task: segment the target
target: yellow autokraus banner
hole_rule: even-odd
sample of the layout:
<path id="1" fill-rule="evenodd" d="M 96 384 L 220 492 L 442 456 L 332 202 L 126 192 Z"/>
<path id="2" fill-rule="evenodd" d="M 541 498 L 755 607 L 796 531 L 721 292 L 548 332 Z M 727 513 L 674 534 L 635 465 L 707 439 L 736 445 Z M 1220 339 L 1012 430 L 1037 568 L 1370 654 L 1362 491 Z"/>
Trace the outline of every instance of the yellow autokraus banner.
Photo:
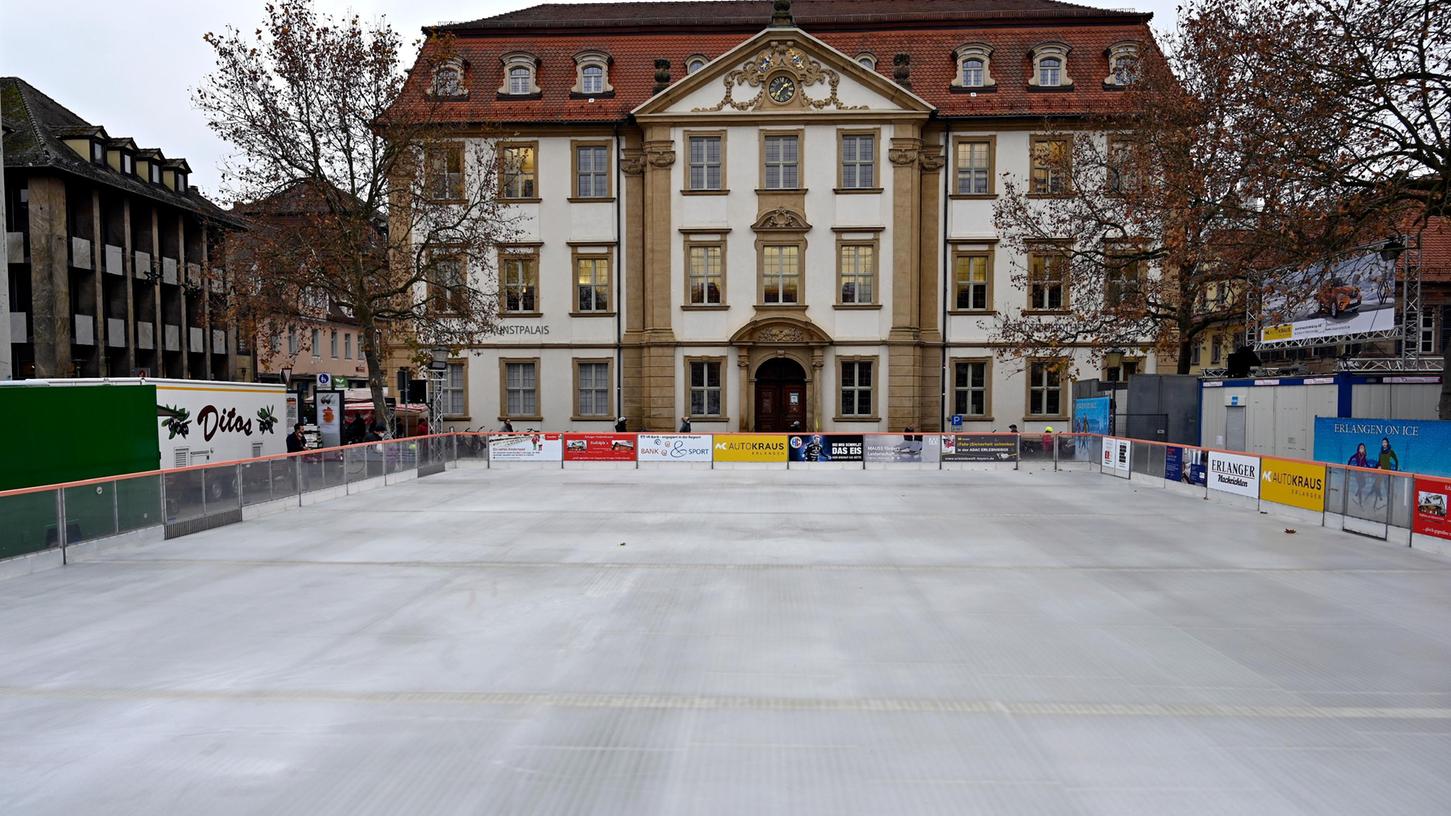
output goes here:
<path id="1" fill-rule="evenodd" d="M 1288 505 L 1314 511 L 1324 510 L 1326 478 L 1326 469 L 1324 465 L 1305 462 L 1264 457 L 1261 464 L 1261 487 L 1260 496 L 1262 500 Z"/>
<path id="2" fill-rule="evenodd" d="M 730 434 L 728 435 L 716 435 L 714 439 L 714 460 L 718 462 L 785 462 L 787 458 L 787 447 L 788 437 L 784 435 L 746 434 Z"/>

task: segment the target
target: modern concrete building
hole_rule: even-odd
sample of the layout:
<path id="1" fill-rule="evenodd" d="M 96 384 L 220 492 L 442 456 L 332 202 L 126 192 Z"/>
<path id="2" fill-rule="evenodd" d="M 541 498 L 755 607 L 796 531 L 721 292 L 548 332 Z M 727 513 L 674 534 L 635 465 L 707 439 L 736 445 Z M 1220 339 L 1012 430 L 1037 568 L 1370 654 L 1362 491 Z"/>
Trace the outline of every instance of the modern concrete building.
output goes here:
<path id="1" fill-rule="evenodd" d="M 459 354 L 449 375 L 449 415 L 457 425 L 602 428 L 622 414 L 633 428 L 672 428 L 688 414 L 699 431 L 802 428 L 860 432 L 938 428 L 955 414 L 977 430 L 1061 426 L 1071 412 L 1070 374 L 1063 358 L 1005 362 L 991 338 L 990 322 L 1001 309 L 1063 315 L 1069 294 L 1051 245 L 1026 255 L 1001 248 L 991 213 L 1006 173 L 1048 198 L 1063 191 L 1057 160 L 1068 144 L 1059 134 L 1110 106 L 1133 72 L 1123 69 L 1152 45 L 1148 14 L 1033 0 L 988 5 L 808 0 L 797 2 L 633 3 L 537 6 L 475 21 L 432 28 L 422 55 L 404 93 L 439 101 L 464 150 L 500 151 L 500 192 L 521 218 L 522 238 L 499 252 L 496 268 L 473 273 L 497 288 L 503 317 L 497 335 Z M 1083 346 L 1072 352 L 1077 370 L 1102 371 L 1102 350 Z M 1139 372 L 1155 371 L 1153 359 L 1129 361 Z"/>
<path id="2" fill-rule="evenodd" d="M 0 96 L 3 100 L 8 318 L 7 344 L 14 377 L 130 376 L 138 372 L 160 377 L 246 380 L 251 377 L 225 316 L 226 290 L 219 249 L 224 233 L 240 224 L 191 187 L 186 159 L 165 157 L 161 150 L 141 148 L 130 138 L 110 136 L 105 128 L 89 123 L 19 77 L 0 78 Z"/>

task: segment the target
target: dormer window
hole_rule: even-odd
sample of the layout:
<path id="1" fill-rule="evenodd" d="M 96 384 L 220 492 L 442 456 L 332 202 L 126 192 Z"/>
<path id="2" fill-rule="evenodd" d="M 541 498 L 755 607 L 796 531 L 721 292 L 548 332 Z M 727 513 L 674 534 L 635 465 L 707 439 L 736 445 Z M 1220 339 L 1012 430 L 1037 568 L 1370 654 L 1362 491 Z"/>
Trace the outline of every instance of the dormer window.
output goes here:
<path id="1" fill-rule="evenodd" d="M 595 50 L 586 50 L 574 54 L 577 76 L 575 86 L 570 90 L 573 95 L 583 97 L 594 97 L 611 94 L 613 90 L 608 81 L 608 69 L 610 58 L 606 52 Z"/>
<path id="2" fill-rule="evenodd" d="M 856 62 L 865 69 L 875 71 L 877 64 L 877 59 L 871 52 L 865 52 L 856 56 Z"/>
<path id="3" fill-rule="evenodd" d="M 1139 60 L 1137 43 L 1132 42 L 1120 42 L 1109 47 L 1108 52 L 1110 75 L 1104 79 L 1104 86 L 1110 88 L 1120 88 L 1125 87 L 1133 83 L 1137 77 Z"/>
<path id="4" fill-rule="evenodd" d="M 150 183 L 157 184 L 161 184 L 161 171 L 159 165 L 152 163 L 150 166 L 149 179 Z"/>
<path id="5" fill-rule="evenodd" d="M 431 92 L 433 96 L 441 98 L 460 98 L 468 96 L 464 85 L 464 66 L 461 60 L 453 59 L 444 62 L 437 67 L 434 72 Z"/>
<path id="6" fill-rule="evenodd" d="M 1070 48 L 1067 44 L 1060 42 L 1050 42 L 1037 45 L 1031 51 L 1033 69 L 1029 79 L 1029 89 L 1070 89 L 1074 83 L 1068 73 L 1067 60 Z"/>
<path id="7" fill-rule="evenodd" d="M 121 168 L 123 173 L 127 175 L 134 175 L 134 159 L 130 153 L 122 152 L 121 157 Z"/>
<path id="8" fill-rule="evenodd" d="M 693 55 L 688 57 L 685 64 L 687 75 L 695 73 L 704 68 L 708 61 L 703 55 Z"/>
<path id="9" fill-rule="evenodd" d="M 967 90 L 993 90 L 996 82 L 992 77 L 990 61 L 992 49 L 987 43 L 976 42 L 963 45 L 954 51 L 954 56 L 958 69 L 952 84 L 952 88 Z"/>
<path id="10" fill-rule="evenodd" d="M 533 55 L 525 52 L 509 52 L 500 57 L 504 65 L 504 85 L 498 90 L 501 96 L 525 97 L 540 94 L 536 76 L 537 60 Z"/>
<path id="11" fill-rule="evenodd" d="M 177 192 L 185 193 L 188 188 L 187 174 L 178 170 L 175 174 L 175 183 Z"/>
<path id="12" fill-rule="evenodd" d="M 91 141 L 91 160 L 97 164 L 105 164 L 105 148 L 103 143 L 99 141 Z"/>

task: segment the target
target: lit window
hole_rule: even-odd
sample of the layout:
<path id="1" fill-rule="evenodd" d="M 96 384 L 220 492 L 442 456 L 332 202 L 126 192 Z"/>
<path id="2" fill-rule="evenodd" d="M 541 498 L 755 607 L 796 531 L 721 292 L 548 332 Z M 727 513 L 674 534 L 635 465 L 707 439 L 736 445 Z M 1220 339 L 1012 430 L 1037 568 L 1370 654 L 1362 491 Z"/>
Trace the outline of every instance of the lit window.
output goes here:
<path id="1" fill-rule="evenodd" d="M 799 302 L 800 268 L 800 246 L 794 245 L 767 245 L 762 248 L 764 303 L 771 304 L 793 304 Z"/>
<path id="2" fill-rule="evenodd" d="M 503 284 L 504 297 L 503 312 L 508 313 L 534 313 L 538 311 L 537 293 L 538 289 L 538 280 L 537 259 L 532 257 L 522 258 L 514 257 L 505 259 L 503 265 Z"/>
<path id="3" fill-rule="evenodd" d="M 688 249 L 688 296 L 690 305 L 722 305 L 723 276 L 722 259 L 722 245 L 691 245 Z"/>
<path id="4" fill-rule="evenodd" d="M 876 251 L 875 246 L 867 244 L 845 244 L 840 247 L 839 266 L 839 284 L 840 304 L 875 304 Z"/>
<path id="5" fill-rule="evenodd" d="M 954 265 L 954 309 L 961 311 L 984 311 L 988 309 L 988 289 L 989 255 L 985 253 L 957 254 Z"/>
<path id="6" fill-rule="evenodd" d="M 577 306 L 579 312 L 607 312 L 609 308 L 609 294 L 610 262 L 608 256 L 582 256 L 577 259 L 576 266 Z"/>
<path id="7" fill-rule="evenodd" d="M 502 187 L 503 199 L 531 199 L 537 197 L 536 176 L 536 147 L 531 145 L 507 145 L 502 147 Z"/>
<path id="8" fill-rule="evenodd" d="M 1069 142 L 1063 138 L 1034 138 L 1031 146 L 1032 160 L 1030 192 L 1035 195 L 1060 195 L 1068 192 L 1069 161 L 1070 157 Z"/>
<path id="9" fill-rule="evenodd" d="M 1029 254 L 1029 310 L 1055 311 L 1065 308 L 1065 295 L 1067 264 L 1067 257 L 1060 252 L 1035 252 Z"/>

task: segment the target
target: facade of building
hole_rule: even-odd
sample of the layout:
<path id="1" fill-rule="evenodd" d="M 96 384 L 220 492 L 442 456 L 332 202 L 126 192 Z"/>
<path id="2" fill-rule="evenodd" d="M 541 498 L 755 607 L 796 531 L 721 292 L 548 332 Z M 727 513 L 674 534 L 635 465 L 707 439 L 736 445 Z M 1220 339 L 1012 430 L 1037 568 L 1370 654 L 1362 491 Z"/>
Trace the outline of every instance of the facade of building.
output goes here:
<path id="1" fill-rule="evenodd" d="M 1071 372 L 1102 373 L 1102 349 L 1078 348 L 1072 359 L 1005 361 L 990 338 L 990 322 L 999 309 L 1061 314 L 1068 298 L 1051 245 L 1025 256 L 1000 247 L 991 212 L 1006 173 L 1047 198 L 1063 191 L 1054 158 L 1067 149 L 1059 133 L 1113 104 L 1138 54 L 1153 48 L 1147 15 L 1035 0 L 1002 5 L 816 1 L 546 5 L 432 30 L 424 54 L 404 93 L 439 102 L 467 150 L 498 150 L 501 194 L 519 216 L 520 240 L 499 250 L 497 267 L 472 273 L 498 290 L 502 320 L 489 341 L 460 351 L 449 373 L 446 417 L 455 425 L 601 429 L 622 415 L 633 429 L 673 429 L 684 415 L 706 431 L 813 429 L 858 432 L 940 428 L 957 414 L 969 430 L 1062 428 L 1071 412 Z M 1026 269 L 1031 284 L 1015 288 L 1010 277 Z M 429 49 L 446 48 L 451 59 L 432 59 Z"/>
<path id="2" fill-rule="evenodd" d="M 139 148 L 132 139 L 109 136 L 103 127 L 90 124 L 20 78 L 0 78 L 3 99 L 8 318 L 8 342 L 13 378 L 132 376 L 139 373 L 157 377 L 208 379 L 250 379 L 246 355 L 224 319 L 225 273 L 219 261 L 224 234 L 239 224 L 189 186 L 186 160 L 166 158 L 160 150 Z"/>

